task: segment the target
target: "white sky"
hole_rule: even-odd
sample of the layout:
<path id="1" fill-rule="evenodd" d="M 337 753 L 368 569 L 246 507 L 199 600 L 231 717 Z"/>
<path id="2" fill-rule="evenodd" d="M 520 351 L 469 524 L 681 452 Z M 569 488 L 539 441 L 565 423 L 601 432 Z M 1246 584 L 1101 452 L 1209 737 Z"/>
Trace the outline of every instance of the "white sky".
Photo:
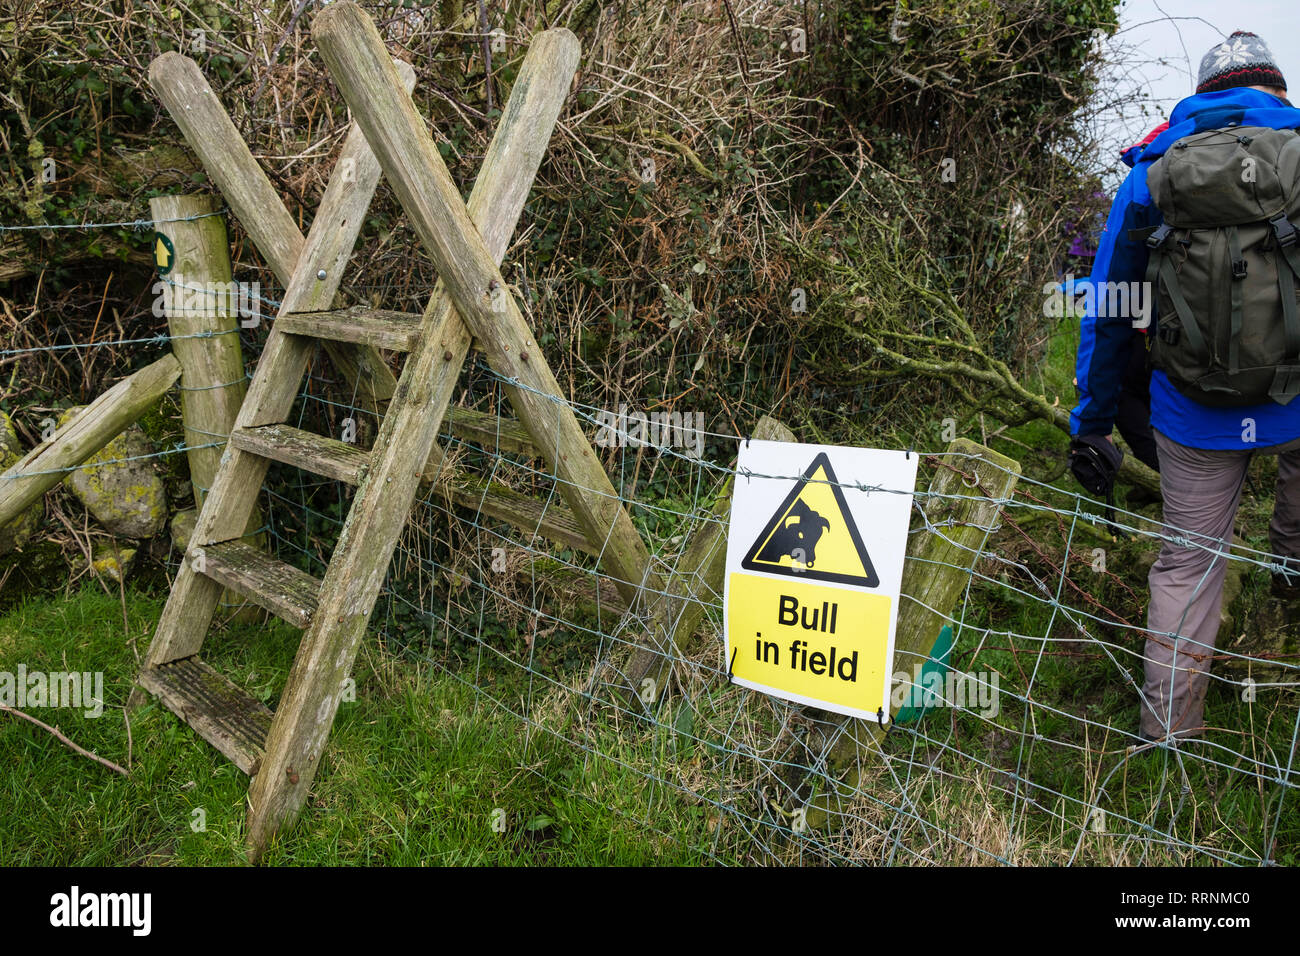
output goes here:
<path id="1" fill-rule="evenodd" d="M 1300 9 L 1294 0 L 1127 0 L 1120 11 L 1120 31 L 1107 43 L 1113 67 L 1112 81 L 1102 93 L 1144 90 L 1151 94 L 1144 111 L 1134 104 L 1099 117 L 1106 146 L 1114 156 L 1121 147 L 1142 138 L 1148 130 L 1166 119 L 1178 101 L 1194 92 L 1196 75 L 1202 55 L 1236 29 L 1254 32 L 1266 42 L 1289 85 L 1290 99 L 1300 102 Z"/>

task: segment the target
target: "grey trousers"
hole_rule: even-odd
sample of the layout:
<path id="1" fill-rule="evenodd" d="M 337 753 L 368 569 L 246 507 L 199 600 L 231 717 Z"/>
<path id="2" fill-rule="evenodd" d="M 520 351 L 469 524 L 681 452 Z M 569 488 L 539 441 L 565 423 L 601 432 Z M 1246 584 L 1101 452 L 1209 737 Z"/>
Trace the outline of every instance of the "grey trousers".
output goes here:
<path id="1" fill-rule="evenodd" d="M 1224 451 L 1195 449 L 1177 443 L 1156 431 L 1167 537 L 1185 533 L 1186 543 L 1165 542 L 1149 574 L 1150 598 L 1140 723 L 1142 734 L 1156 740 L 1171 733 L 1188 736 L 1203 729 L 1205 700 L 1219 624 L 1228 549 L 1252 451 Z M 1272 552 L 1280 557 L 1300 559 L 1300 449 L 1279 453 L 1279 471 L 1269 533 Z"/>

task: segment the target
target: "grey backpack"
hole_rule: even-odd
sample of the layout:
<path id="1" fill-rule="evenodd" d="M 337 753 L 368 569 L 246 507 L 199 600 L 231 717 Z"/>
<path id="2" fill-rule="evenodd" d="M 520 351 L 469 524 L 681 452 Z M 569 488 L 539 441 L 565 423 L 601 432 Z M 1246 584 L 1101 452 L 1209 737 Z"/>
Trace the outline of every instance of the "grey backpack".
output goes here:
<path id="1" fill-rule="evenodd" d="M 1207 406 L 1243 406 L 1272 400 L 1284 406 L 1300 393 L 1300 317 L 1297 310 L 1297 280 L 1300 276 L 1300 236 L 1291 221 L 1300 213 L 1300 133 L 1252 126 L 1200 132 L 1177 140 L 1148 170 L 1148 186 L 1165 221 L 1146 238 L 1150 254 L 1146 282 L 1158 305 L 1158 331 L 1152 346 L 1154 363 L 1185 396 Z"/>

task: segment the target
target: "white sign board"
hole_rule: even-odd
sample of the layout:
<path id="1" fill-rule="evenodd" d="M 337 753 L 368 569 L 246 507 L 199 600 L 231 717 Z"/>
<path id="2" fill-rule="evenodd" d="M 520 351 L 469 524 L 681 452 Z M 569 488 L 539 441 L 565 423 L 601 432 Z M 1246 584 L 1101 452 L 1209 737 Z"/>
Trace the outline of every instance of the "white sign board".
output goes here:
<path id="1" fill-rule="evenodd" d="M 901 582 L 918 460 L 917 455 L 894 451 L 753 440 L 741 443 L 730 517 L 725 584 L 726 659 L 734 682 L 758 691 L 854 717 L 883 721 L 889 714 L 890 679 Z"/>

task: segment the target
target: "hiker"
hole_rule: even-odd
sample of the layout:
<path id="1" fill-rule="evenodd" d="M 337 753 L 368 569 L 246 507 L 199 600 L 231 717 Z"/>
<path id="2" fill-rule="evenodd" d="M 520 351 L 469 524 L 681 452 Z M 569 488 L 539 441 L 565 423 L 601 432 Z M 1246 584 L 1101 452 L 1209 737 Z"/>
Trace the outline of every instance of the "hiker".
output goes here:
<path id="1" fill-rule="evenodd" d="M 1150 383 L 1151 371 L 1146 328 L 1140 328 L 1132 338 L 1123 357 L 1123 373 L 1120 379 L 1114 425 L 1136 458 L 1155 471 L 1159 471 L 1158 453 L 1153 430 L 1150 423 Z M 1121 151 L 1120 158 L 1128 168 L 1133 168 L 1144 149 L 1169 127 L 1166 121 L 1153 128 L 1143 139 Z M 1068 254 L 1096 259 L 1096 249 L 1082 244 L 1077 236 Z M 1085 279 L 1074 283 L 1067 293 L 1082 294 L 1085 286 L 1090 280 Z"/>
<path id="2" fill-rule="evenodd" d="M 1138 335 L 1134 335 L 1126 358 L 1115 424 L 1118 430 L 1137 458 L 1155 471 L 1160 471 L 1157 448 L 1150 416 L 1150 389 L 1151 369 L 1146 328 L 1141 328 Z M 1145 148 L 1170 126 L 1166 121 L 1158 125 L 1140 141 L 1122 151 L 1120 160 L 1132 169 Z"/>
<path id="3" fill-rule="evenodd" d="M 1291 222 L 1300 222 L 1300 174 L 1289 150 L 1300 150 L 1300 112 L 1286 100 L 1287 85 L 1265 42 L 1253 33 L 1238 31 L 1210 50 L 1200 62 L 1196 92 L 1175 106 L 1167 128 L 1144 148 L 1113 202 L 1090 279 L 1093 284 L 1148 282 L 1143 298 L 1154 317 L 1133 309 L 1112 316 L 1106 295 L 1095 295 L 1082 323 L 1077 369 L 1079 401 L 1071 416 L 1071 467 L 1087 488 L 1110 488 L 1122 457 L 1110 439 L 1135 322 L 1152 317 L 1150 407 L 1159 458 L 1166 538 L 1149 576 L 1150 590 L 1139 733 L 1143 740 L 1196 735 L 1203 730 L 1205 696 L 1219 622 L 1228 548 L 1249 462 L 1255 452 L 1278 454 L 1279 472 L 1269 541 L 1280 562 L 1272 580 L 1275 595 L 1300 597 L 1300 400 L 1300 329 L 1295 290 L 1300 281 L 1300 244 Z"/>

